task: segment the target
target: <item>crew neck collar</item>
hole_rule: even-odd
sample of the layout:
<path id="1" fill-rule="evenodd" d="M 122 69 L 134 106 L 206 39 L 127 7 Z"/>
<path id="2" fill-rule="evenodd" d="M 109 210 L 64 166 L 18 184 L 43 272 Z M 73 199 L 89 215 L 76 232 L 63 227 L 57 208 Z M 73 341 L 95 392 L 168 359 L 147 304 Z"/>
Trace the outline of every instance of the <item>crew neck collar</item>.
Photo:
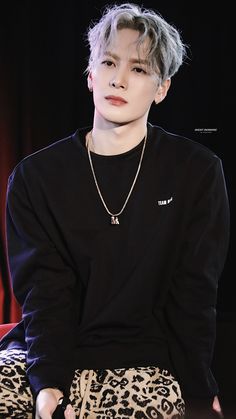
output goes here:
<path id="1" fill-rule="evenodd" d="M 91 156 L 96 159 L 105 160 L 112 160 L 125 158 L 136 154 L 140 149 L 143 146 L 144 136 L 141 141 L 136 145 L 127 151 L 119 154 L 109 155 L 104 155 L 100 154 L 90 151 Z M 86 134 L 93 128 L 90 126 L 85 126 L 87 127 L 77 129 L 74 135 L 77 142 L 80 147 L 83 151 L 83 152 L 87 154 L 86 139 Z M 149 124 L 148 122 L 147 129 L 147 143 L 146 147 L 148 146 L 149 128 L 150 130 Z"/>

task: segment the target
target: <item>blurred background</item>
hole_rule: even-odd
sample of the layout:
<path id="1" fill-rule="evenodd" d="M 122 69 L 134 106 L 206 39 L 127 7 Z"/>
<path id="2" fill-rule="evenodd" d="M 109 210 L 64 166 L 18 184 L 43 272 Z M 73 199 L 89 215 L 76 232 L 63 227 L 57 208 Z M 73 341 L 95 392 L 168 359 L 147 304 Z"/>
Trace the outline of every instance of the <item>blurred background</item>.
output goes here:
<path id="1" fill-rule="evenodd" d="M 84 74 L 89 51 L 86 43 L 85 32 L 90 22 L 99 18 L 103 9 L 109 2 L 68 0 L 48 1 L 19 0 L 17 1 L 0 2 L 0 212 L 0 323 L 16 322 L 21 319 L 21 311 L 12 294 L 11 283 L 6 256 L 5 211 L 7 180 L 15 165 L 24 157 L 72 133 L 79 127 L 92 124 L 93 108 L 92 97 L 87 88 L 86 78 Z M 231 94 L 228 85 L 228 78 L 233 72 L 233 55 L 230 48 L 227 20 L 230 13 L 229 8 L 207 2 L 167 1 L 150 0 L 136 3 L 156 10 L 179 30 L 184 41 L 188 46 L 188 58 L 177 74 L 172 78 L 172 85 L 164 102 L 151 109 L 149 121 L 168 130 L 188 137 L 205 145 L 214 151 L 222 160 L 230 202 L 231 216 L 231 238 L 229 252 L 219 285 L 217 307 L 217 339 L 214 357 L 213 368 L 220 387 L 223 402 L 229 411 L 235 410 L 233 377 L 236 373 L 235 361 L 236 345 L 236 314 L 233 255 L 235 198 L 233 194 L 233 141 L 228 119 L 228 106 Z"/>

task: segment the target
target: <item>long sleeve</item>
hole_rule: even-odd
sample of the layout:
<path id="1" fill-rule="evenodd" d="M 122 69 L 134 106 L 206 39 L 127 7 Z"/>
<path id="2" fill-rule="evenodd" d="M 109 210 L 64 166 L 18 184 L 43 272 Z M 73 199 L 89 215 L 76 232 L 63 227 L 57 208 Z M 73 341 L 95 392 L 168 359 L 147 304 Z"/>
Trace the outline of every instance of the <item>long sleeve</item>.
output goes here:
<path id="1" fill-rule="evenodd" d="M 31 191 L 38 188 L 33 179 L 33 172 L 25 182 L 24 165 L 19 165 L 9 179 L 6 210 L 8 257 L 14 293 L 22 309 L 27 349 L 27 373 L 33 393 L 37 394 L 40 389 L 46 387 L 57 387 L 68 393 L 74 372 L 73 365 L 74 337 L 75 316 L 74 312 L 74 297 L 75 277 L 71 268 L 63 258 L 49 234 L 48 226 L 44 224 L 45 214 L 40 218 L 40 211 L 48 211 L 46 206 L 37 209 L 37 200 L 29 192 L 29 183 L 32 182 Z"/>
<path id="2" fill-rule="evenodd" d="M 134 367 L 142 364 L 159 366 L 171 371 L 179 381 L 187 405 L 196 403 L 210 406 L 213 396 L 218 393 L 217 384 L 211 371 L 211 363 L 215 341 L 217 288 L 227 254 L 229 235 L 229 208 L 224 176 L 220 159 L 203 146 L 180 137 L 173 136 L 156 127 L 150 127 L 142 175 L 117 228 L 109 224 L 109 219 L 97 195 L 84 145 L 85 131 L 58 142 L 28 158 L 18 165 L 9 180 L 7 211 L 7 229 L 9 260 L 15 296 L 22 306 L 28 355 L 27 374 L 35 392 L 46 386 L 60 387 L 67 392 L 75 369 L 91 369 Z M 131 183 L 140 153 L 139 147 L 117 156 L 93 156 L 98 171 L 107 183 L 107 195 L 115 203 L 117 179 L 123 179 L 125 185 Z"/>
<path id="3" fill-rule="evenodd" d="M 185 226 L 183 246 L 180 251 L 180 255 L 173 284 L 170 291 L 165 313 L 169 336 L 171 358 L 183 390 L 183 394 L 188 406 L 196 404 L 200 406 L 211 406 L 213 397 L 218 393 L 218 388 L 211 370 L 211 365 L 214 347 L 216 331 L 216 309 L 218 284 L 225 262 L 229 239 L 229 208 L 224 176 L 220 159 L 216 157 L 207 168 L 199 177 L 194 188 L 189 191 L 190 199 L 186 209 L 190 215 Z"/>

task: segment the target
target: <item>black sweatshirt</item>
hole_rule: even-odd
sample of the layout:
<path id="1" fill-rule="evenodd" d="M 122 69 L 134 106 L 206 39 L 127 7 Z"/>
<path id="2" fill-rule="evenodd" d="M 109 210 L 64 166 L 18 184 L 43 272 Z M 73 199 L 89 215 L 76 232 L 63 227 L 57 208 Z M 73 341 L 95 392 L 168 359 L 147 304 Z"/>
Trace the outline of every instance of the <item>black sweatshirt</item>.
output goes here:
<path id="1" fill-rule="evenodd" d="M 2 349 L 10 339 L 27 346 L 27 372 L 34 395 L 43 387 L 58 387 L 68 393 L 75 369 L 103 369 L 152 365 L 167 369 L 178 379 L 185 399 L 209 401 L 218 393 L 218 386 L 210 370 L 215 338 L 217 287 L 227 254 L 229 235 L 229 208 L 221 160 L 211 150 L 196 142 L 167 132 L 148 123 L 148 137 L 142 165 L 136 184 L 125 209 L 119 217 L 120 225 L 110 225 L 110 218 L 99 197 L 92 174 L 85 145 L 85 135 L 91 127 L 80 129 L 74 134 L 28 156 L 17 165 L 9 178 L 7 202 L 7 236 L 9 263 L 15 296 L 22 307 L 23 319 L 2 343 Z M 111 212 L 120 212 L 135 176 L 143 144 L 142 142 L 128 152 L 113 156 L 104 156 L 91 153 L 97 179 L 105 201 Z"/>

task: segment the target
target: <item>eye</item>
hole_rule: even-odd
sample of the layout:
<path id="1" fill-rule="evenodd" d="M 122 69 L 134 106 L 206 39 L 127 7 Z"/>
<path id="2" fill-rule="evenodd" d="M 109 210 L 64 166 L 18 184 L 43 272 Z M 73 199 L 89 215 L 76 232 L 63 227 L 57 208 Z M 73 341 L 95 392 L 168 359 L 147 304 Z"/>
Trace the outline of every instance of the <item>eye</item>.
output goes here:
<path id="1" fill-rule="evenodd" d="M 105 60 L 101 62 L 103 63 L 101 64 L 103 64 L 108 67 L 110 67 L 115 64 L 110 60 Z"/>
<path id="2" fill-rule="evenodd" d="M 133 71 L 139 74 L 143 74 L 141 73 L 146 74 L 148 73 L 143 69 L 144 68 L 139 67 L 135 67 L 134 66 Z"/>

